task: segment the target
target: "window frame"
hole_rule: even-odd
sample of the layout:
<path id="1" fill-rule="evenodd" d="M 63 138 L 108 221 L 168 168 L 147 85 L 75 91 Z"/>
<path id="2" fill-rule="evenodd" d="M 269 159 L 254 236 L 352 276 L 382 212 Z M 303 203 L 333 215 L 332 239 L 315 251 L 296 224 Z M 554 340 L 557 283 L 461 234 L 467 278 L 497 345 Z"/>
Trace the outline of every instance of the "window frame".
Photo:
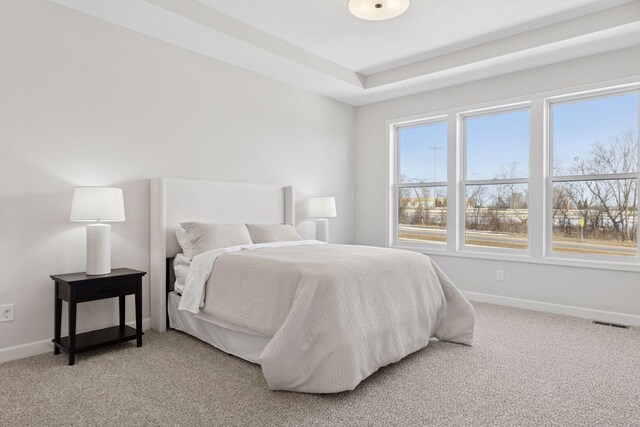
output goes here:
<path id="1" fill-rule="evenodd" d="M 546 161 L 545 188 L 545 221 L 547 225 L 544 229 L 545 237 L 545 257 L 551 259 L 558 259 L 626 264 L 637 265 L 640 260 L 640 226 L 636 225 L 636 256 L 630 256 L 599 254 L 583 254 L 557 251 L 553 250 L 553 188 L 555 183 L 570 182 L 581 182 L 603 180 L 635 179 L 637 187 L 640 191 L 640 140 L 637 145 L 637 163 L 636 172 L 626 173 L 591 174 L 579 175 L 555 175 L 554 164 L 554 143 L 553 139 L 554 123 L 553 106 L 569 104 L 592 100 L 611 98 L 628 94 L 634 94 L 638 96 L 638 109 L 639 113 L 637 134 L 640 139 L 640 85 L 636 84 L 629 87 L 619 88 L 614 87 L 592 90 L 584 92 L 548 97 L 544 99 L 546 124 L 544 131 L 547 151 Z M 636 202 L 636 210 L 640 204 L 640 193 Z"/>
<path id="2" fill-rule="evenodd" d="M 460 181 L 458 202 L 459 210 L 458 215 L 459 221 L 457 225 L 458 231 L 457 235 L 458 239 L 457 246 L 459 251 L 463 252 L 494 253 L 521 256 L 531 256 L 531 232 L 527 226 L 527 249 L 513 249 L 487 246 L 471 245 L 466 245 L 466 186 L 473 185 L 527 184 L 528 190 L 531 184 L 532 156 L 532 110 L 530 101 L 521 102 L 500 105 L 457 113 L 457 125 L 459 129 L 458 135 L 460 151 L 460 162 L 459 166 L 460 176 Z M 498 179 L 486 179 L 476 180 L 468 179 L 468 151 L 466 119 L 514 112 L 525 111 L 529 112 L 528 171 L 528 178 Z M 526 203 L 529 211 L 529 196 Z"/>
<path id="3" fill-rule="evenodd" d="M 640 91 L 640 74 L 629 77 L 610 81 L 585 84 L 575 87 L 536 92 L 498 100 L 475 103 L 458 103 L 454 100 L 448 108 L 427 110 L 422 113 L 386 119 L 384 123 L 385 129 L 385 145 L 383 158 L 385 162 L 385 184 L 381 190 L 385 205 L 384 216 L 384 246 L 415 251 L 428 255 L 505 262 L 636 272 L 640 272 L 640 259 L 632 256 L 619 260 L 609 255 L 599 255 L 599 259 L 588 259 L 580 253 L 576 258 L 561 252 L 558 257 L 549 253 L 552 222 L 552 208 L 550 187 L 549 152 L 549 102 L 572 98 L 588 98 L 598 95 Z M 461 218 L 459 205 L 464 196 L 461 191 L 462 174 L 461 170 L 462 158 L 460 114 L 526 104 L 530 105 L 529 199 L 529 251 L 518 250 L 514 253 L 503 253 L 490 248 L 486 252 L 473 249 L 461 250 L 460 241 L 465 236 L 460 231 Z M 396 146 L 395 127 L 408 124 L 448 119 L 447 174 L 447 245 L 418 242 L 414 244 L 397 240 L 397 190 L 395 186 Z"/>
<path id="4" fill-rule="evenodd" d="M 428 247 L 433 250 L 440 251 L 445 251 L 449 241 L 449 193 L 448 180 L 444 181 L 405 183 L 400 183 L 400 174 L 401 170 L 400 165 L 401 158 L 400 151 L 400 140 L 399 133 L 401 129 L 404 129 L 443 123 L 447 125 L 447 143 L 446 152 L 448 160 L 450 154 L 449 139 L 449 124 L 447 115 L 437 115 L 431 117 L 394 123 L 392 126 L 393 152 L 393 159 L 392 186 L 391 209 L 392 221 L 391 234 L 389 237 L 392 246 L 400 245 L 415 248 L 421 248 Z M 401 188 L 414 188 L 417 187 L 424 187 L 428 188 L 443 187 L 447 188 L 447 220 L 446 239 L 444 243 L 439 243 L 427 240 L 423 241 L 399 240 L 399 233 L 398 202 L 398 195 Z M 449 167 L 447 167 L 447 177 L 449 177 Z"/>

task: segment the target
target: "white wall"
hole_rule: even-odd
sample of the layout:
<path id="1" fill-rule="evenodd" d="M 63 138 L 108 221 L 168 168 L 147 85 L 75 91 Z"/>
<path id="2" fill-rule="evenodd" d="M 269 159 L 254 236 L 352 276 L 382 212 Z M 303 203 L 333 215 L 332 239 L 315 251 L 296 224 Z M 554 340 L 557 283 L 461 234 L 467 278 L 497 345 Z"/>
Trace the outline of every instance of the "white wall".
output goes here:
<path id="1" fill-rule="evenodd" d="M 0 352 L 0 359 L 42 350 L 53 334 L 53 285 L 48 275 L 84 270 L 84 225 L 68 222 L 73 187 L 79 185 L 119 186 L 124 188 L 127 222 L 113 224 L 113 265 L 149 271 L 149 178 L 164 176 L 294 185 L 304 195 L 336 195 L 340 216 L 331 222 L 332 240 L 339 242 L 353 242 L 355 108 L 196 54 L 44 1 L 3 0 L 0 4 L 0 184 L 0 304 L 15 303 L 15 322 L 0 323 L 0 349 L 42 341 L 37 345 Z M 115 299 L 82 304 L 77 318 L 80 331 L 113 324 L 118 318 Z M 144 317 L 148 319 L 148 276 L 144 283 Z M 313 223 L 302 222 L 300 231 L 313 238 Z M 128 300 L 128 321 L 133 320 L 132 300 Z"/>
<path id="2" fill-rule="evenodd" d="M 385 155 L 386 137 L 385 120 L 514 98 L 530 94 L 540 93 L 595 83 L 629 78 L 635 76 L 640 80 L 640 46 L 604 54 L 419 94 L 360 107 L 357 111 L 356 142 L 356 242 L 360 244 L 383 246 L 385 242 Z M 640 277 L 640 273 L 590 269 L 511 262 L 473 259 L 445 256 L 433 256 L 461 289 L 470 292 L 527 300 L 520 301 L 471 295 L 477 298 L 594 317 L 605 318 L 615 321 L 640 323 Z M 505 281 L 501 283 L 495 280 L 496 268 L 505 270 Z M 555 306 L 551 304 L 571 306 L 577 309 Z"/>

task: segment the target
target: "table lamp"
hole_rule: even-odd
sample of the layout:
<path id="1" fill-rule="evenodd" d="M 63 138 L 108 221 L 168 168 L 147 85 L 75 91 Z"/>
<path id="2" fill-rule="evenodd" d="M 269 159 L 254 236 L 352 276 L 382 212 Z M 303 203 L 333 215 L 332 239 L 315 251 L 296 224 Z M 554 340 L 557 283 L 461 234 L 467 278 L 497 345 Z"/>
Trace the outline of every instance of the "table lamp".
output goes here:
<path id="1" fill-rule="evenodd" d="M 125 221 L 125 215 L 122 189 L 118 188 L 92 187 L 78 187 L 74 189 L 70 220 L 74 222 L 96 222 L 86 226 L 87 235 L 86 246 L 86 275 L 102 275 L 111 273 L 111 225 L 103 222 L 120 222 Z"/>
<path id="2" fill-rule="evenodd" d="M 329 223 L 327 218 L 333 218 L 337 216 L 336 212 L 335 197 L 319 197 L 317 198 L 309 198 L 307 203 L 307 216 L 311 218 L 316 218 L 316 239 L 329 243 Z"/>

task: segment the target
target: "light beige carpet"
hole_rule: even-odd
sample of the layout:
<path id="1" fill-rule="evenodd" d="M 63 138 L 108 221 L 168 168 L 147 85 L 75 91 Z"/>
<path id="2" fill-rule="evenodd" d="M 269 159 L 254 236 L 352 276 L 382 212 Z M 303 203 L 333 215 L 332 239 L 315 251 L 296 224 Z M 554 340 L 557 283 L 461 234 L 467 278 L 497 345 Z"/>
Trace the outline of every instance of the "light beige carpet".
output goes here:
<path id="1" fill-rule="evenodd" d="M 640 425 L 640 330 L 627 330 L 595 325 L 586 320 L 476 303 L 477 318 L 474 347 L 437 342 L 395 364 L 382 369 L 359 385 L 355 391 L 334 395 L 310 395 L 269 391 L 259 367 L 226 354 L 185 334 L 173 331 L 165 334 L 148 332 L 140 349 L 131 343 L 80 355 L 75 366 L 66 366 L 66 356 L 43 355 L 0 365 L 0 426 L 112 425 L 414 425 Z"/>

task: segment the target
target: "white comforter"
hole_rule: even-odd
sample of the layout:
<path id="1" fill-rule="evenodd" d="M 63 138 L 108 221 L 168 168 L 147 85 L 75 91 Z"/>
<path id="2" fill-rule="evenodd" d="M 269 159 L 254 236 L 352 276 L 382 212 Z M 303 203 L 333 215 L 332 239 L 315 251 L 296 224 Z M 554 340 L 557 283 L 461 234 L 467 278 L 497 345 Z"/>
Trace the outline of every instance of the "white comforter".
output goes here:
<path id="1" fill-rule="evenodd" d="M 320 393 L 333 393 L 352 389 L 378 369 L 426 346 L 431 338 L 471 345 L 473 333 L 474 315 L 472 306 L 437 266 L 426 256 L 412 252 L 392 249 L 344 245 L 329 245 L 314 241 L 251 245 L 210 251 L 199 255 L 193 259 L 179 308 L 197 313 L 201 310 L 273 338 L 258 359 L 270 389 Z"/>

